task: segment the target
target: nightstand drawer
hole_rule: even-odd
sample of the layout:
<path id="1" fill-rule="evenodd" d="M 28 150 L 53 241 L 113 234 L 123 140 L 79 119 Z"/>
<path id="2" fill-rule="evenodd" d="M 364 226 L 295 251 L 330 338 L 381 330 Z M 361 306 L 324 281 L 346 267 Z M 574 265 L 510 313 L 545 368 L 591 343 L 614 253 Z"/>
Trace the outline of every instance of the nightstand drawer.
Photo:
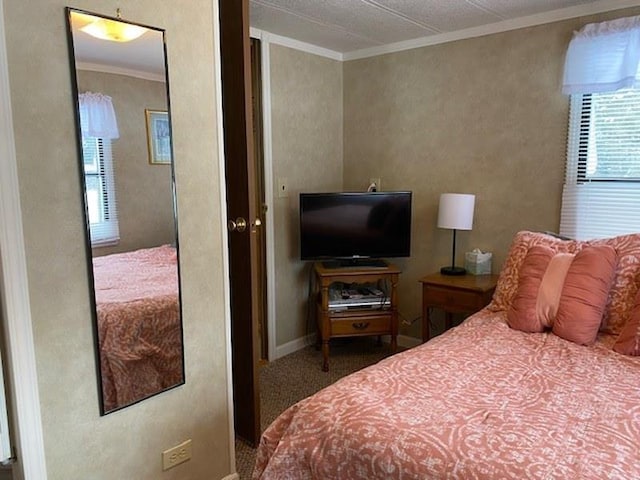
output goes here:
<path id="1" fill-rule="evenodd" d="M 425 291 L 426 296 L 425 301 L 431 306 L 444 309 L 466 311 L 475 311 L 482 307 L 482 295 L 474 292 L 434 287 L 428 287 Z"/>
<path id="2" fill-rule="evenodd" d="M 364 335 L 387 334 L 391 333 L 391 315 L 385 316 L 363 316 L 341 319 L 331 319 L 331 335 Z"/>

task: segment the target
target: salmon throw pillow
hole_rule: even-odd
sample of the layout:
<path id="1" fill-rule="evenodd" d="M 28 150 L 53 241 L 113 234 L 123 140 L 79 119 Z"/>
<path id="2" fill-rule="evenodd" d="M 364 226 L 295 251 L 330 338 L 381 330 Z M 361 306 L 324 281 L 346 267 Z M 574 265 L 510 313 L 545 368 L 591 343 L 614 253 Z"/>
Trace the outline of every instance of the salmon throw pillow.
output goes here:
<path id="1" fill-rule="evenodd" d="M 609 245 L 587 246 L 577 253 L 568 270 L 560 298 L 557 314 L 552 329 L 554 334 L 572 342 L 586 345 L 591 344 L 596 340 L 615 273 L 617 260 L 616 251 Z"/>
<path id="2" fill-rule="evenodd" d="M 511 328 L 527 332 L 542 332 L 551 328 L 554 334 L 576 343 L 587 344 L 594 342 L 601 324 L 616 265 L 616 252 L 612 247 L 605 245 L 585 247 L 577 253 L 558 253 L 548 246 L 536 245 L 529 249 L 521 265 L 519 281 L 512 303 L 507 312 L 507 322 Z"/>
<path id="3" fill-rule="evenodd" d="M 519 282 L 513 301 L 507 312 L 507 321 L 511 328 L 527 332 L 541 332 L 552 327 L 557 312 L 565 277 L 575 255 L 567 253 L 557 253 L 550 247 L 538 245 L 530 248 L 521 266 Z"/>

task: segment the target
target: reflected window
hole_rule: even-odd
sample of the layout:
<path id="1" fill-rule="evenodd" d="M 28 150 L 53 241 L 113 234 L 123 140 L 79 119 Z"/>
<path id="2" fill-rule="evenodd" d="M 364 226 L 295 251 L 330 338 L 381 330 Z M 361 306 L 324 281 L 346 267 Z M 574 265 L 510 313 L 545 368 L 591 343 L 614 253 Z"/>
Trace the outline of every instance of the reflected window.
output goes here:
<path id="1" fill-rule="evenodd" d="M 112 148 L 112 139 L 119 136 L 110 97 L 88 92 L 80 95 L 80 119 L 82 135 L 82 151 L 87 213 L 90 225 L 91 241 L 92 247 L 114 245 L 119 242 L 119 232 L 115 190 Z"/>
<path id="2" fill-rule="evenodd" d="M 117 243 L 119 239 L 119 233 L 115 197 L 112 160 L 111 140 L 94 137 L 84 137 L 82 143 L 84 172 L 86 189 L 88 214 L 91 230 L 91 240 L 92 246 L 97 246 Z"/>

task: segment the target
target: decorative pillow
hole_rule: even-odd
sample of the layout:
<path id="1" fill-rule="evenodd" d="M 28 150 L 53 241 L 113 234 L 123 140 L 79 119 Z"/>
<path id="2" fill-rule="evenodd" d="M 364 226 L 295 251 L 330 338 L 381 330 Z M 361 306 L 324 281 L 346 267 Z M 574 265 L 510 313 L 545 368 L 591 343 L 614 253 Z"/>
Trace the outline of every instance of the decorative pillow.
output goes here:
<path id="1" fill-rule="evenodd" d="M 618 257 L 616 269 L 607 304 L 605 308 L 603 322 L 601 330 L 615 335 L 620 334 L 631 314 L 640 283 L 640 234 L 629 234 L 601 240 L 585 242 L 586 245 L 609 245 L 615 249 Z"/>
<path id="2" fill-rule="evenodd" d="M 607 239 L 584 242 L 572 240 L 563 240 L 547 234 L 527 231 L 521 231 L 516 234 L 513 241 L 499 277 L 496 290 L 489 308 L 495 311 L 507 310 L 511 305 L 517 289 L 521 266 L 529 248 L 535 245 L 547 246 L 556 252 L 575 253 L 585 246 L 609 245 L 615 249 L 618 257 L 617 264 L 602 322 L 601 331 L 616 335 L 620 333 L 631 313 L 634 303 L 635 296 L 640 286 L 640 234 L 623 235 Z"/>
<path id="3" fill-rule="evenodd" d="M 640 356 L 640 290 L 636 295 L 634 305 L 630 317 L 616 341 L 613 348 L 616 352 L 626 355 Z"/>
<path id="4" fill-rule="evenodd" d="M 563 240 L 547 234 L 528 231 L 521 231 L 516 234 L 513 240 L 508 254 L 499 276 L 495 292 L 489 308 L 495 311 L 501 311 L 508 310 L 512 303 L 516 293 L 521 274 L 520 270 L 530 248 L 534 246 L 544 246 L 549 248 L 555 253 L 576 253 L 582 246 L 581 242 L 570 240 Z"/>
<path id="5" fill-rule="evenodd" d="M 555 253 L 550 247 L 535 245 L 529 250 L 520 269 L 519 281 L 517 290 L 512 303 L 507 312 L 507 321 L 510 327 L 519 330 L 529 332 L 540 332 L 552 327 L 557 311 L 565 278 L 574 256 L 573 254 Z"/>
<path id="6" fill-rule="evenodd" d="M 603 314 L 606 305 L 616 268 L 617 258 L 615 249 L 608 245 L 586 246 L 576 254 L 568 269 L 561 294 L 556 317 L 552 329 L 553 333 L 567 340 L 580 344 L 588 345 L 595 341 L 602 322 Z"/>

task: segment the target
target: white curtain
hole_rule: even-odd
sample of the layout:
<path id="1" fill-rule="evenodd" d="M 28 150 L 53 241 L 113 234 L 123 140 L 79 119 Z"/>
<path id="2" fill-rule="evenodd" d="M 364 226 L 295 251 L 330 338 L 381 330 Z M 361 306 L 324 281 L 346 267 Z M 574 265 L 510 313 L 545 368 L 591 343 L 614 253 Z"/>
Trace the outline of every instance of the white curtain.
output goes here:
<path id="1" fill-rule="evenodd" d="M 623 88 L 640 86 L 640 73 L 638 69 L 640 62 L 640 16 L 622 18 L 611 21 L 594 24 L 588 24 L 579 31 L 574 33 L 566 55 L 563 85 L 563 93 L 567 94 L 586 93 L 598 93 L 618 90 Z"/>
<path id="2" fill-rule="evenodd" d="M 100 93 L 87 92 L 79 94 L 79 105 L 82 133 L 83 137 L 94 137 L 108 139 L 115 139 L 119 138 L 119 133 L 114 109 L 112 103 L 111 97 Z"/>

